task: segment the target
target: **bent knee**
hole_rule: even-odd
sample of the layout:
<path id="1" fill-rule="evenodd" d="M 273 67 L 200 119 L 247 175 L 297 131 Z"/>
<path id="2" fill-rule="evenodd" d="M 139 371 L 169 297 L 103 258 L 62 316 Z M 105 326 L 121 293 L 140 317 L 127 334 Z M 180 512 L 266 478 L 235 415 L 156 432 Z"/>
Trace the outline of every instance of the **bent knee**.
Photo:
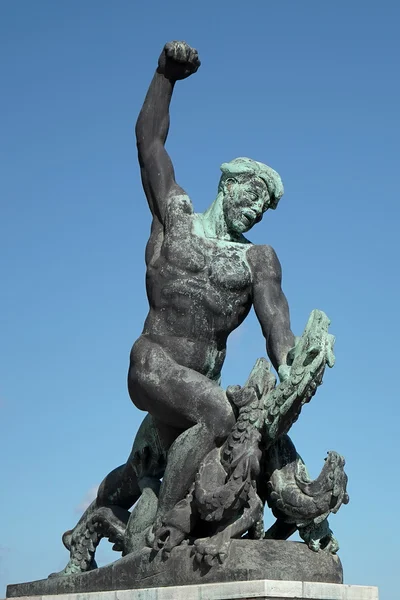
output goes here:
<path id="1" fill-rule="evenodd" d="M 216 410 L 212 417 L 211 429 L 213 433 L 214 438 L 217 443 L 221 443 L 226 440 L 232 429 L 234 425 L 236 420 L 233 411 L 229 405 L 223 410 Z"/>
<path id="2" fill-rule="evenodd" d="M 130 359 L 130 376 L 133 381 L 143 385 L 147 385 L 159 387 L 165 383 L 165 375 L 168 370 L 170 359 L 161 347 L 147 340 L 142 335 L 135 343 L 132 349 Z"/>
<path id="3" fill-rule="evenodd" d="M 160 389 L 164 382 L 166 369 L 165 362 L 165 354 L 160 348 L 141 337 L 135 343 L 132 349 L 130 357 L 130 364 L 128 372 L 128 388 L 129 394 L 132 400 L 137 407 L 142 410 L 148 410 L 146 399 L 150 393 L 151 396 Z"/>

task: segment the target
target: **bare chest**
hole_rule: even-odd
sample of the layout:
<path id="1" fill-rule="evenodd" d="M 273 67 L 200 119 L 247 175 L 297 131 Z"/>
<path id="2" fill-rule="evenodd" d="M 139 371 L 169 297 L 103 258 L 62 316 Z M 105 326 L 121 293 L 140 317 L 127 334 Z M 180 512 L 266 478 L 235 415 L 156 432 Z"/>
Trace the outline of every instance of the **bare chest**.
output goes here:
<path id="1" fill-rule="evenodd" d="M 165 233 L 160 255 L 161 261 L 170 275 L 184 279 L 196 279 L 204 284 L 223 290 L 235 292 L 245 291 L 251 285 L 251 274 L 246 255 L 249 245 L 208 238 L 198 233 L 194 225 L 194 217 L 190 216 Z"/>

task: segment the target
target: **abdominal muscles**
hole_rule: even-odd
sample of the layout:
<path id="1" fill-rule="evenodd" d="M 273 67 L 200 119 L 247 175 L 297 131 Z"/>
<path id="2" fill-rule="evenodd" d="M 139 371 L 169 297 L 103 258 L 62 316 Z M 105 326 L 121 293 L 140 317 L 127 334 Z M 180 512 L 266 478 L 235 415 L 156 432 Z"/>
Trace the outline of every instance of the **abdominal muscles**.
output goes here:
<path id="1" fill-rule="evenodd" d="M 146 277 L 146 287 L 150 308 L 144 327 L 143 334 L 150 337 L 159 344 L 179 363 L 204 374 L 211 379 L 218 379 L 225 357 L 226 342 L 229 334 L 240 325 L 249 312 L 251 305 L 251 275 L 246 259 L 247 246 L 240 244 L 223 244 L 219 241 L 202 238 L 191 234 L 185 240 L 169 233 L 161 245 L 159 254 L 149 261 Z"/>

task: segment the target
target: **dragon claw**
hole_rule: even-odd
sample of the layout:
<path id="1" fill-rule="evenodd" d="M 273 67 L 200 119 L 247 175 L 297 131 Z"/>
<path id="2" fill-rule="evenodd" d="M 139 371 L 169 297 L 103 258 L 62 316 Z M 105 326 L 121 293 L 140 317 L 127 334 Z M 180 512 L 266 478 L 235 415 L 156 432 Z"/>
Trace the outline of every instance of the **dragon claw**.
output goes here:
<path id="1" fill-rule="evenodd" d="M 194 543 L 194 552 L 196 561 L 199 563 L 203 562 L 211 567 L 218 564 L 223 564 L 229 556 L 230 540 L 225 538 L 227 537 L 221 534 L 217 534 L 210 538 L 203 538 L 197 539 Z"/>
<path id="2" fill-rule="evenodd" d="M 155 536 L 153 544 L 153 549 L 157 552 L 161 550 L 164 555 L 169 555 L 173 548 L 179 545 L 183 542 L 186 534 L 179 529 L 175 527 L 171 526 L 163 526 L 155 532 Z"/>

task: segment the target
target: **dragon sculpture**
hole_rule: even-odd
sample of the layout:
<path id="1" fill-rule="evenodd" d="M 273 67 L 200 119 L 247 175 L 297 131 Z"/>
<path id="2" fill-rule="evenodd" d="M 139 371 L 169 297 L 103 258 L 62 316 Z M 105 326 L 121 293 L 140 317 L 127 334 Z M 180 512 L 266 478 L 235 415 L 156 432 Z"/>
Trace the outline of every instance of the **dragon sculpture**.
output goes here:
<path id="1" fill-rule="evenodd" d="M 298 417 L 304 404 L 311 400 L 322 380 L 326 365 L 334 366 L 334 337 L 328 333 L 329 319 L 322 311 L 314 310 L 311 314 L 303 334 L 297 341 L 289 359 L 290 363 L 286 379 L 277 385 L 267 360 L 258 359 L 244 386 L 229 386 L 227 394 L 236 412 L 236 423 L 222 446 L 211 451 L 200 464 L 196 478 L 185 499 L 178 503 L 165 517 L 159 547 L 166 555 L 182 542 L 192 544 L 195 559 L 210 566 L 224 562 L 229 555 L 230 539 L 244 537 L 255 539 L 286 539 L 296 531 L 312 551 L 338 552 L 338 543 L 328 525 L 328 516 L 349 501 L 346 489 L 347 477 L 344 471 L 345 460 L 335 452 L 329 451 L 319 478 L 312 480 L 287 433 Z M 73 531 L 66 531 L 63 537 L 64 544 L 70 552 L 70 559 L 62 574 L 79 573 L 97 568 L 94 557 L 98 543 L 104 537 L 114 544 L 113 548 L 125 555 L 153 544 L 152 527 L 157 508 L 159 486 L 167 458 L 162 448 L 156 452 L 152 435 L 151 418 L 148 414 L 141 427 L 143 434 L 137 436 L 132 455 L 142 494 L 131 512 L 118 506 L 97 507 L 93 504 L 85 513 Z M 276 520 L 265 534 L 263 523 L 265 503 L 271 508 Z"/>

